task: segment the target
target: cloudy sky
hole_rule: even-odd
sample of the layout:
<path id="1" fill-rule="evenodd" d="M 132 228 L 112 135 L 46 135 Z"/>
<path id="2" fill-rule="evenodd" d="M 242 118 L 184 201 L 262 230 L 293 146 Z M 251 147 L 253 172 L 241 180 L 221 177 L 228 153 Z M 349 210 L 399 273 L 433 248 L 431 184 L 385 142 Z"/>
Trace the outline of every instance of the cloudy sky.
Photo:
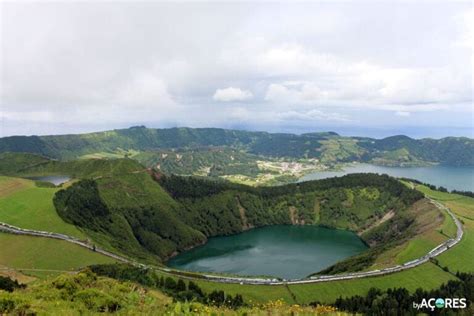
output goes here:
<path id="1" fill-rule="evenodd" d="M 302 133 L 331 130 L 347 135 L 366 135 L 378 137 L 403 133 L 416 137 L 461 135 L 473 137 L 473 10 L 471 2 L 361 2 L 275 3 L 117 2 L 5 2 L 0 2 L 0 136 L 40 134 L 74 133 L 142 125 L 153 127 L 187 126 L 194 127 L 218 127 Z"/>

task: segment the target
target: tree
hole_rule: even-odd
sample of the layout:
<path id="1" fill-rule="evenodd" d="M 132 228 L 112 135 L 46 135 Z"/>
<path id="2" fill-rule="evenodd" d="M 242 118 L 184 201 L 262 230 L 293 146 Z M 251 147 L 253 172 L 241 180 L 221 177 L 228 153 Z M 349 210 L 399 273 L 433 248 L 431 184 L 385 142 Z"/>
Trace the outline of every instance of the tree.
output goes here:
<path id="1" fill-rule="evenodd" d="M 176 290 L 177 292 L 186 291 L 186 285 L 182 279 L 179 279 L 176 286 Z"/>
<path id="2" fill-rule="evenodd" d="M 220 291 L 214 290 L 214 291 L 210 293 L 208 297 L 209 301 L 209 303 L 213 305 L 220 306 L 225 302 L 225 295 L 223 291 L 221 289 Z"/>
<path id="3" fill-rule="evenodd" d="M 167 277 L 165 280 L 164 287 L 167 289 L 171 290 L 175 290 L 177 286 L 176 281 L 170 277 Z"/>
<path id="4" fill-rule="evenodd" d="M 203 298 L 204 296 L 204 294 L 201 288 L 196 284 L 192 281 L 190 281 L 188 285 L 188 290 L 196 294 L 194 295 Z"/>

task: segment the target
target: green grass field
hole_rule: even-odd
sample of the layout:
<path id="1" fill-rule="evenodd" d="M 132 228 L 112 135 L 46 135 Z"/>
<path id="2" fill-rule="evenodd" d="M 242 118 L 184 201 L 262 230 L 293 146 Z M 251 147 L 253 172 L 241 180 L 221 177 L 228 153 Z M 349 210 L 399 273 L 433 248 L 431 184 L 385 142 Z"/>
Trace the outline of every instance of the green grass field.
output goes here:
<path id="1" fill-rule="evenodd" d="M 58 215 L 54 207 L 52 200 L 54 195 L 58 188 L 53 188 L 37 187 L 34 181 L 25 179 L 0 176 L 0 221 L 23 228 L 47 231 L 61 233 L 85 239 L 86 237 L 81 231 L 74 226 L 63 221 Z"/>
<path id="2" fill-rule="evenodd" d="M 412 211 L 416 217 L 419 229 L 419 233 L 414 237 L 395 247 L 387 250 L 378 256 L 374 264 L 365 270 L 370 270 L 379 269 L 404 263 L 415 259 L 421 257 L 446 240 L 455 236 L 456 232 L 456 226 L 453 220 L 446 212 L 442 211 L 443 216 L 440 215 L 440 210 L 431 203 L 418 204 L 420 207 L 414 207 Z"/>
<path id="3" fill-rule="evenodd" d="M 288 290 L 285 286 L 256 285 L 225 284 L 221 283 L 217 284 L 213 282 L 199 281 L 198 280 L 198 284 L 204 291 L 211 292 L 216 289 L 222 290 L 226 293 L 234 295 L 237 294 L 242 294 L 246 302 L 255 303 L 263 303 L 269 301 L 274 301 L 280 299 L 284 301 L 289 304 L 293 304 L 296 303 Z"/>
<path id="4" fill-rule="evenodd" d="M 12 235 L 13 234 L 0 233 L 0 265 L 20 270 L 25 269 L 41 269 L 65 271 L 72 271 L 92 264 L 107 263 L 114 263 L 113 259 L 91 251 L 82 247 L 63 241 L 39 237 Z M 25 270 L 25 274 L 41 277 L 60 274 L 60 272 L 29 271 Z"/>
<path id="5" fill-rule="evenodd" d="M 396 255 L 395 260 L 396 264 L 401 264 L 415 259 L 421 257 L 443 242 L 449 238 L 455 237 L 456 233 L 456 226 L 454 222 L 447 212 L 443 212 L 444 216 L 444 220 L 442 224 L 435 230 L 431 230 L 424 233 L 409 241 L 401 251 Z M 430 220 L 431 215 L 427 213 L 427 220 Z"/>
<path id="6" fill-rule="evenodd" d="M 376 287 L 382 289 L 401 287 L 407 288 L 409 291 L 413 291 L 421 287 L 425 289 L 432 289 L 437 287 L 451 279 L 456 279 L 453 275 L 447 273 L 432 263 L 428 263 L 418 267 L 398 273 L 377 277 L 373 277 L 354 280 L 338 281 L 323 283 L 317 283 L 302 285 L 289 285 L 290 289 L 295 295 L 299 303 L 308 303 L 314 301 L 319 301 L 325 303 L 331 303 L 340 296 L 345 297 L 345 296 L 362 295 L 366 294 L 371 287 Z"/>
<path id="7" fill-rule="evenodd" d="M 288 288 L 282 285 L 249 285 L 218 283 L 200 280 L 195 282 L 205 291 L 210 292 L 216 289 L 223 290 L 227 293 L 234 295 L 241 294 L 244 298 L 246 302 L 262 303 L 270 300 L 274 301 L 279 299 L 284 301 L 289 304 L 306 304 L 315 301 L 327 304 L 332 303 L 340 296 L 344 297 L 349 296 L 366 294 L 371 287 L 376 287 L 381 289 L 385 289 L 397 287 L 404 287 L 413 292 L 418 288 L 433 289 L 452 279 L 456 279 L 456 277 L 432 263 L 427 263 L 419 267 L 394 274 L 384 276 L 350 280 L 293 285 L 289 285 Z"/>
<path id="8" fill-rule="evenodd" d="M 437 244 L 428 238 L 419 237 L 413 240 L 408 243 L 404 249 L 397 254 L 395 259 L 396 263 L 401 264 L 405 263 L 420 257 L 427 254 L 430 250 L 437 246 Z"/>
<path id="9" fill-rule="evenodd" d="M 37 187 L 34 181 L 25 179 L 0 176 L 0 221 L 23 228 L 41 230 L 61 233 L 85 239 L 85 235 L 74 226 L 66 223 L 58 216 L 52 202 L 53 197 L 58 188 Z M 18 269 L 30 269 L 68 271 L 75 270 L 96 263 L 113 263 L 112 259 L 67 242 L 53 239 L 13 235 L 0 233 L 0 266 Z M 25 270 L 25 274 L 43 278 L 52 275 L 56 275 L 62 272 L 35 271 Z"/>
<path id="10" fill-rule="evenodd" d="M 440 265 L 448 267 L 452 272 L 460 271 L 469 272 L 474 272 L 474 260 L 472 260 L 472 256 L 474 249 L 474 199 L 465 196 L 434 191 L 424 186 L 417 186 L 418 189 L 427 195 L 441 202 L 445 205 L 450 208 L 453 213 L 463 222 L 464 236 L 460 243 L 438 257 Z"/>

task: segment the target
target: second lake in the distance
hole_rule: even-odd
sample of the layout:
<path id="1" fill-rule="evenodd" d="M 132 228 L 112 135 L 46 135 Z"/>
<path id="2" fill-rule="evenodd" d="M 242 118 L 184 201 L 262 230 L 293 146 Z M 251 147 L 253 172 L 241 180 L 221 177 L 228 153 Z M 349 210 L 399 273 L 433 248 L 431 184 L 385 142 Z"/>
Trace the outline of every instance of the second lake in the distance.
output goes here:
<path id="1" fill-rule="evenodd" d="M 301 178 L 299 181 L 305 181 L 316 180 L 344 175 L 354 173 L 370 173 L 387 174 L 393 177 L 403 177 L 410 178 L 438 186 L 443 186 L 450 190 L 474 191 L 474 167 L 471 166 L 459 167 L 446 166 L 438 165 L 426 167 L 391 167 L 366 164 L 356 163 L 347 165 L 341 171 L 327 171 L 310 173 Z"/>
<path id="2" fill-rule="evenodd" d="M 356 234 L 348 231 L 330 229 L 316 226 L 299 226 L 278 225 L 255 229 L 231 236 L 210 238 L 206 244 L 180 254 L 168 261 L 168 266 L 180 269 L 199 272 L 211 272 L 226 273 L 245 276 L 271 276 L 289 279 L 302 278 L 332 265 L 341 260 L 365 251 L 367 247 Z"/>
<path id="3" fill-rule="evenodd" d="M 53 184 L 57 186 L 69 181 L 71 178 L 68 176 L 56 175 L 52 175 L 54 176 L 43 176 L 31 177 L 27 177 L 27 179 L 38 181 L 48 182 Z"/>

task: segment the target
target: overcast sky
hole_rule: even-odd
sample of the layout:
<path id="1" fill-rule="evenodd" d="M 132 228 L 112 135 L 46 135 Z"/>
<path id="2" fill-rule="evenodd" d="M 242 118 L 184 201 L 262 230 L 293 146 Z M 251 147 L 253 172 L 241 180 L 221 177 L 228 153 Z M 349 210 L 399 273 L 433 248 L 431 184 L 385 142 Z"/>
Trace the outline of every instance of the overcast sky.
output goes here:
<path id="1" fill-rule="evenodd" d="M 457 135 L 473 136 L 473 10 L 471 2 L 410 2 L 296 3 L 173 3 L 91 2 L 66 2 L 1 2 L 0 99 L 0 136 L 15 135 L 74 133 L 144 125 L 151 127 L 187 126 L 194 127 L 217 127 L 302 133 L 303 132 L 331 130 L 348 135 L 367 135 L 379 137 L 402 133 L 417 137 Z"/>

